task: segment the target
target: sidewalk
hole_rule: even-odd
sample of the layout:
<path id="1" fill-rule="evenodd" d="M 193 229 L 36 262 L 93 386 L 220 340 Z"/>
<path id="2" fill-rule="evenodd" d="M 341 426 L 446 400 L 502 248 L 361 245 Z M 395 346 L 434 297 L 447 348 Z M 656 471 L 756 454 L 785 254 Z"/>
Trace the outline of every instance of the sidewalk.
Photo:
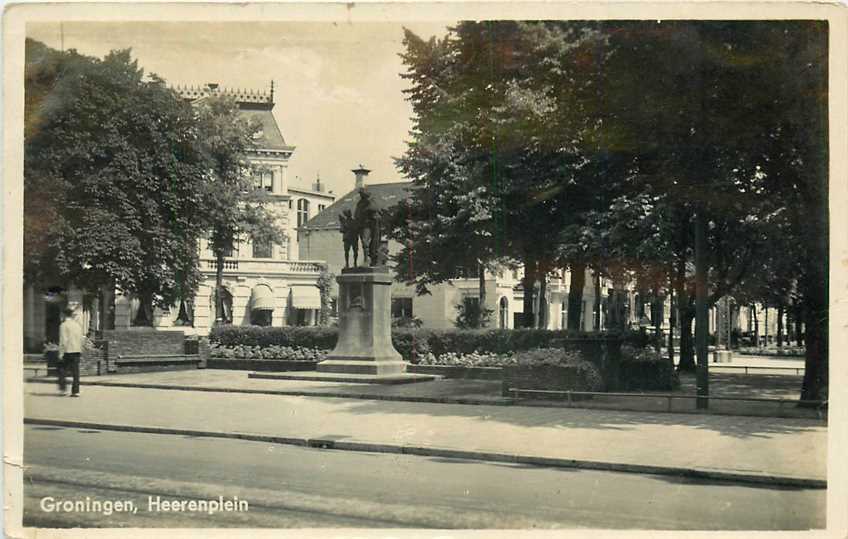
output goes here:
<path id="1" fill-rule="evenodd" d="M 248 377 L 248 371 L 209 369 L 172 371 L 84 377 L 81 384 L 123 387 L 201 391 L 256 393 L 304 396 L 319 396 L 455 404 L 480 404 L 565 407 L 570 405 L 566 400 L 534 400 L 526 395 L 519 400 L 502 397 L 501 381 L 491 380 L 438 379 L 429 382 L 397 385 L 319 382 L 300 380 L 275 380 Z M 726 372 L 711 374 L 710 391 L 713 397 L 786 399 L 785 403 L 718 399 L 711 401 L 709 410 L 696 410 L 694 399 L 684 398 L 667 399 L 662 396 L 669 391 L 645 391 L 642 396 L 618 396 L 596 395 L 593 399 L 576 402 L 573 406 L 583 408 L 653 412 L 698 413 L 822 419 L 827 415 L 822 410 L 796 407 L 790 401 L 799 399 L 801 378 L 783 375 L 747 375 Z M 681 388 L 671 393 L 679 396 L 696 394 L 694 374 L 684 373 L 681 377 Z M 52 383 L 53 378 L 42 378 L 43 382 Z"/>
<path id="2" fill-rule="evenodd" d="M 441 404 L 199 391 L 172 391 L 144 388 L 84 386 L 81 399 L 58 398 L 48 384 L 25 384 L 25 418 L 32 422 L 194 435 L 235 437 L 340 449 L 388 452 L 653 473 L 695 476 L 821 488 L 826 480 L 827 429 L 822 422 L 799 419 L 629 412 L 599 410 L 481 405 Z"/>

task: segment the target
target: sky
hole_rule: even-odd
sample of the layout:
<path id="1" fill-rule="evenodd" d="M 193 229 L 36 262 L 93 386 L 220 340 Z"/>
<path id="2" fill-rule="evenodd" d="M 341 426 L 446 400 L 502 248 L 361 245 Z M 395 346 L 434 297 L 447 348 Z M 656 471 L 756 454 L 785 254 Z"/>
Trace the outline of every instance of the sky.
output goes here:
<path id="1" fill-rule="evenodd" d="M 322 22 L 224 23 L 183 22 L 165 23 L 57 22 L 27 24 L 27 36 L 58 49 L 75 49 L 81 53 L 102 58 L 109 50 L 130 48 L 142 68 L 163 78 L 171 85 L 203 85 L 214 82 L 224 87 L 269 91 L 272 79 L 276 88 L 274 114 L 287 143 L 296 147 L 289 164 L 289 185 L 309 186 L 320 173 L 321 181 L 339 196 L 353 188 L 354 177 L 351 170 L 361 164 L 372 171 L 368 183 L 404 181 L 391 159 L 404 154 L 411 127 L 412 108 L 402 92 L 407 83 L 399 75 L 405 71 L 398 54 L 402 52 L 403 27 L 408 28 L 420 36 L 444 35 L 451 22 L 375 23 Z"/>

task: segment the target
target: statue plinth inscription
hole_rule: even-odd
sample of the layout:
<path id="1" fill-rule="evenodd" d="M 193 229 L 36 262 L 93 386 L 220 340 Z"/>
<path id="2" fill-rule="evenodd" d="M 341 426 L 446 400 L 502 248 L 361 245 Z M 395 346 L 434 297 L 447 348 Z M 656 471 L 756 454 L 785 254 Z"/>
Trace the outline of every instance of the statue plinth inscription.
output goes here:
<path id="1" fill-rule="evenodd" d="M 393 346 L 391 338 L 391 290 L 392 278 L 386 265 L 385 244 L 381 238 L 380 216 L 365 190 L 360 190 L 360 200 L 352 217 L 347 210 L 340 218 L 341 230 L 344 240 L 346 267 L 336 279 L 339 285 L 339 338 L 335 349 L 317 367 L 318 372 L 383 375 L 393 375 L 405 372 L 406 364 Z M 357 266 L 358 251 L 356 239 L 362 243 L 363 257 L 371 266 Z M 348 267 L 350 250 L 353 251 L 354 267 Z"/>

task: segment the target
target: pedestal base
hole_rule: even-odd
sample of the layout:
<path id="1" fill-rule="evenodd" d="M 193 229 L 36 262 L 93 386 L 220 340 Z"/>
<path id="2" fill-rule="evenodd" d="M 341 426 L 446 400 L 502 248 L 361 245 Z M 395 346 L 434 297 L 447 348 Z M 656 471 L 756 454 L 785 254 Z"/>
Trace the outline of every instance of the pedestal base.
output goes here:
<path id="1" fill-rule="evenodd" d="M 323 373 L 344 373 L 359 374 L 380 375 L 399 374 L 406 371 L 406 362 L 395 360 L 370 360 L 348 359 L 328 359 L 317 364 L 317 371 Z"/>
<path id="2" fill-rule="evenodd" d="M 391 335 L 391 315 L 390 304 L 392 278 L 385 267 L 345 269 L 337 279 L 339 286 L 339 337 L 335 348 L 317 367 L 318 373 L 334 373 L 378 376 L 397 375 L 405 372 L 406 364 L 392 344 Z"/>
<path id="3" fill-rule="evenodd" d="M 370 384 L 393 385 L 432 381 L 440 377 L 432 375 L 407 373 L 380 375 L 341 373 L 323 373 L 312 371 L 301 371 L 297 372 L 274 373 L 260 372 L 252 372 L 248 374 L 248 378 L 259 379 L 326 382 L 337 383 L 353 383 Z"/>

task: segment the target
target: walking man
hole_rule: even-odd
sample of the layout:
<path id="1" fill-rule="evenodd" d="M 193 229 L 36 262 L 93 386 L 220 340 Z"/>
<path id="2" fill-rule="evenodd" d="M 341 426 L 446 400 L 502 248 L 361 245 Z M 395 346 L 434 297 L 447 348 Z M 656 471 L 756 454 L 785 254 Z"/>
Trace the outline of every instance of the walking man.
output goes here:
<path id="1" fill-rule="evenodd" d="M 82 328 L 74 318 L 74 310 L 66 307 L 63 313 L 63 320 L 60 326 L 58 375 L 59 390 L 64 395 L 66 391 L 66 377 L 70 368 L 72 376 L 72 382 L 71 397 L 79 397 L 79 382 L 80 374 L 79 367 L 83 336 Z"/>

